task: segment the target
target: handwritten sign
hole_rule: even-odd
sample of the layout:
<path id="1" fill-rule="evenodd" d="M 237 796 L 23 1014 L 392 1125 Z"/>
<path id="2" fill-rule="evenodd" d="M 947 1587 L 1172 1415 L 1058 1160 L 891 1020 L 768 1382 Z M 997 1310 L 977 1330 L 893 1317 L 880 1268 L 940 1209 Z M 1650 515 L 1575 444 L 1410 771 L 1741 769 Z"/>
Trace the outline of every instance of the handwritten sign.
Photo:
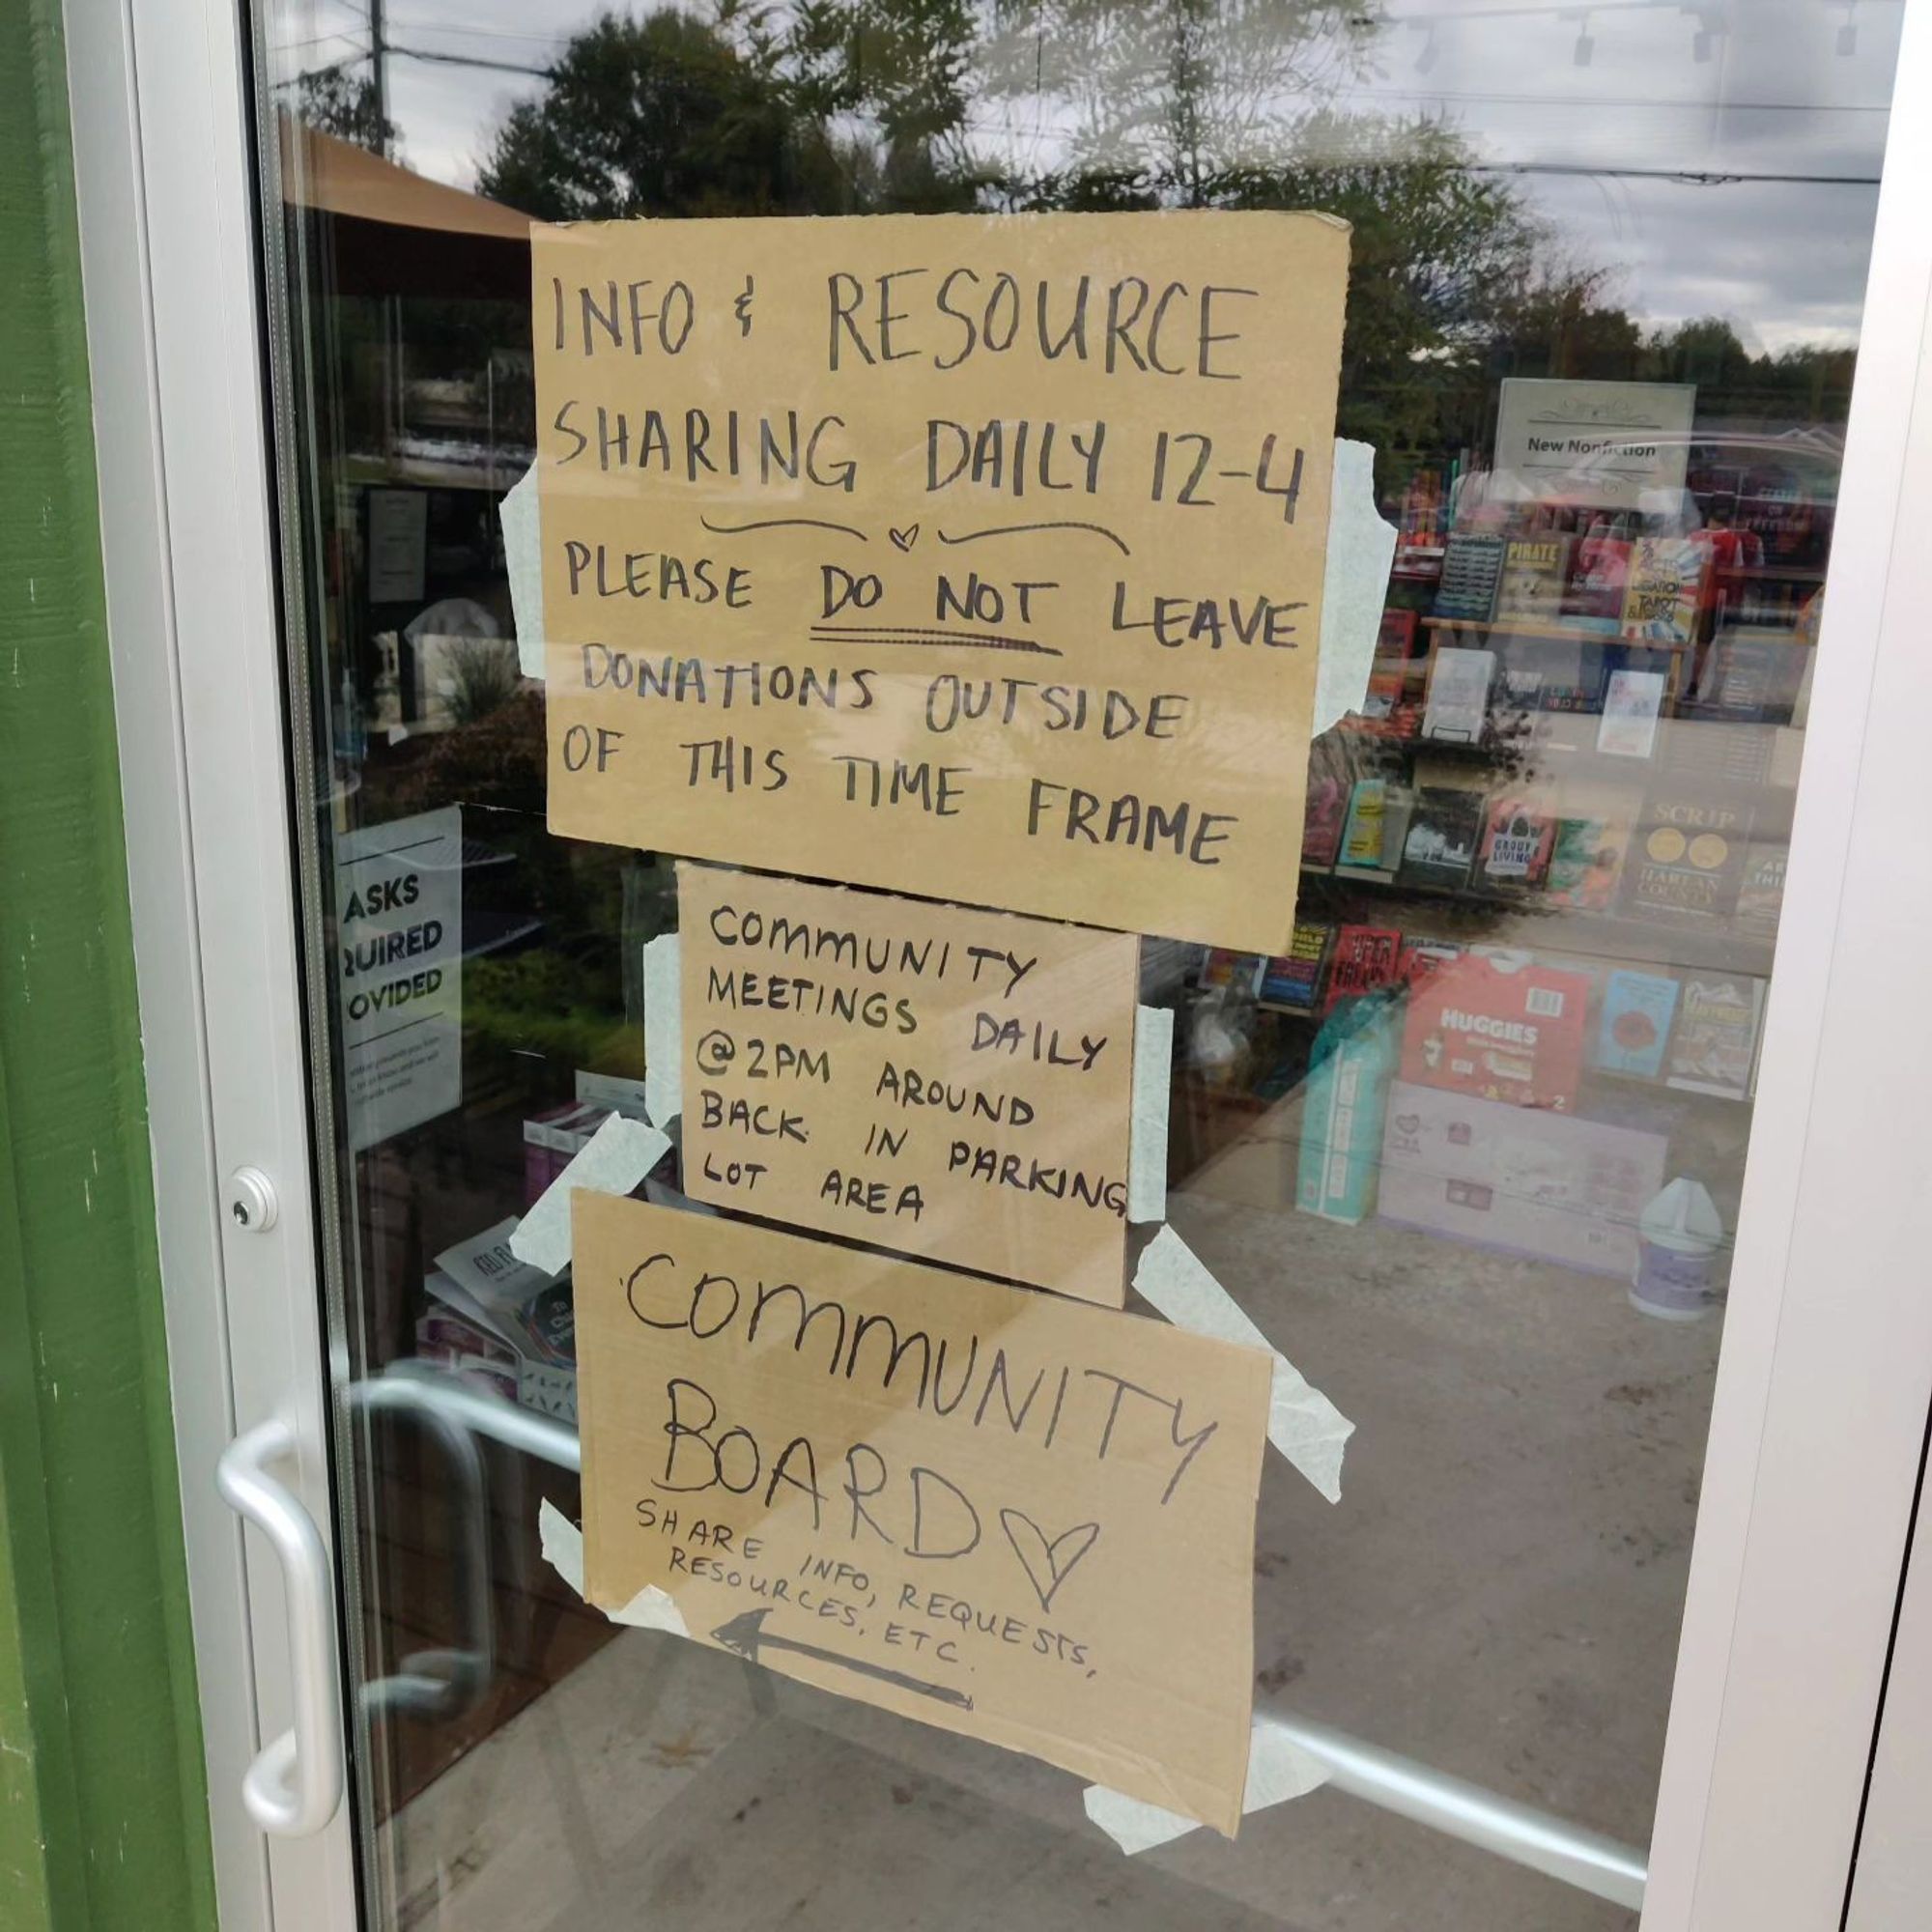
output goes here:
<path id="1" fill-rule="evenodd" d="M 1124 1305 L 1124 1242 L 1138 947 L 1135 939 L 999 914 L 686 865 L 679 868 L 686 1189 L 696 1198 L 1047 1288 L 1115 1308 Z"/>
<path id="2" fill-rule="evenodd" d="M 549 823 L 556 833 L 886 887 L 1273 954 L 1292 931 L 1318 648 L 1349 235 L 1345 224 L 1316 213 L 1202 213 L 644 221 L 534 229 L 533 290 L 549 720 Z"/>
<path id="3" fill-rule="evenodd" d="M 622 1609 L 650 1585 L 670 1593 L 690 1634 L 822 1688 L 1033 1755 L 1233 1833 L 1242 1799 L 1251 1722 L 1253 1523 L 1272 1365 L 1266 1352 L 1192 1335 L 1157 1322 L 736 1222 L 578 1192 L 574 1232 L 587 1597 L 605 1610 Z"/>

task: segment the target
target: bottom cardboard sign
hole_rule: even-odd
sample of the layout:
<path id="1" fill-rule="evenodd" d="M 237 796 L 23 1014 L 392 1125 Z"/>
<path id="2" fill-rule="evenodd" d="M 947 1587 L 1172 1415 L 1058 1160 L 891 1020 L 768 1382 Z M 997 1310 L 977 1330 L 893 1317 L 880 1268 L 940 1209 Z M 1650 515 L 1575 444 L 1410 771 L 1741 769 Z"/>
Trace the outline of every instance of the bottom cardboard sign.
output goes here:
<path id="1" fill-rule="evenodd" d="M 1143 1319 L 753 1226 L 579 1191 L 574 1238 L 586 1596 L 611 1612 L 653 1585 L 670 1593 L 691 1634 L 833 1691 L 1018 1750 L 1233 1833 L 1240 1812 L 1251 1729 L 1253 1520 L 1272 1374 L 1269 1355 Z"/>

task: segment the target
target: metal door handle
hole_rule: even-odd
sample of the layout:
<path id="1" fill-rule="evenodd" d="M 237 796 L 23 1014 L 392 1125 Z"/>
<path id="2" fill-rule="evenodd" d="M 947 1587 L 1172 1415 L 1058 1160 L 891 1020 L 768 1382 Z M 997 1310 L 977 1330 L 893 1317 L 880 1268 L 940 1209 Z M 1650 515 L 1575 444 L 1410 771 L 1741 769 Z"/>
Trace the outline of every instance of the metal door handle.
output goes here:
<path id="1" fill-rule="evenodd" d="M 286 1595 L 294 1722 L 291 1729 L 262 1748 L 242 1779 L 242 1804 L 250 1818 L 265 1832 L 289 1838 L 316 1833 L 332 1820 L 340 1804 L 344 1776 L 340 1691 L 329 1563 L 326 1546 L 310 1514 L 283 1484 L 267 1473 L 267 1465 L 296 1450 L 296 1432 L 285 1422 L 270 1419 L 236 1437 L 218 1459 L 215 1484 L 225 1502 L 267 1536 L 281 1562 Z"/>

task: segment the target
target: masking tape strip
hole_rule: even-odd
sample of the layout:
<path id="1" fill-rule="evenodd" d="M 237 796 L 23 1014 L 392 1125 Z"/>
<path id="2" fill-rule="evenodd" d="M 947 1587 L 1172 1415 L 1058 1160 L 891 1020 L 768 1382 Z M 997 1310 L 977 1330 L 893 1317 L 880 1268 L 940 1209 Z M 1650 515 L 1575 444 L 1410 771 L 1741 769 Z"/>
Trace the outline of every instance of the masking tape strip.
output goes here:
<path id="1" fill-rule="evenodd" d="M 546 673 L 543 623 L 542 559 L 536 464 L 532 464 L 502 499 L 499 513 L 520 668 L 524 676 L 541 681 Z"/>
<path id="2" fill-rule="evenodd" d="M 682 1040 L 681 1009 L 681 965 L 678 934 L 665 933 L 646 943 L 642 950 L 642 988 L 645 1056 L 645 1109 L 652 1124 L 666 1128 L 681 1112 Z"/>
<path id="3" fill-rule="evenodd" d="M 522 1219 L 509 1240 L 515 1258 L 554 1275 L 570 1263 L 572 1246 L 570 1195 L 577 1189 L 621 1195 L 629 1194 L 644 1178 L 670 1146 L 668 1136 L 655 1127 L 614 1113 L 607 1119 Z"/>
<path id="4" fill-rule="evenodd" d="M 1252 1728 L 1243 1815 L 1308 1794 L 1330 1780 L 1330 1768 L 1263 1718 L 1257 1718 Z M 1157 1847 L 1198 1829 L 1197 1821 L 1100 1785 L 1091 1785 L 1084 1794 L 1086 1814 L 1130 1855 Z"/>
<path id="5" fill-rule="evenodd" d="M 1157 1222 L 1165 1219 L 1171 1076 L 1174 1030 L 1174 1011 L 1142 1005 L 1136 1008 L 1132 1078 L 1127 1218 L 1132 1223 Z"/>
<path id="6" fill-rule="evenodd" d="M 1340 1502 L 1340 1479 L 1345 1446 L 1355 1427 L 1280 1353 L 1171 1227 L 1163 1227 L 1144 1250 L 1132 1282 L 1136 1290 L 1175 1325 L 1210 1337 L 1268 1350 L 1274 1358 L 1268 1435 L 1270 1442 L 1330 1503 Z"/>
<path id="7" fill-rule="evenodd" d="M 1329 524 L 1324 567 L 1316 691 L 1311 734 L 1317 736 L 1364 704 L 1399 534 L 1377 511 L 1374 495 L 1374 448 L 1366 443 L 1338 438 L 1334 444 Z"/>
<path id="8" fill-rule="evenodd" d="M 547 1499 L 540 1504 L 539 1521 L 542 1556 L 581 1599 L 583 1595 L 583 1558 L 582 1531 Z M 620 1610 L 606 1613 L 611 1622 L 638 1628 L 662 1630 L 680 1636 L 689 1636 L 689 1630 L 673 1599 L 658 1585 L 647 1584 Z"/>

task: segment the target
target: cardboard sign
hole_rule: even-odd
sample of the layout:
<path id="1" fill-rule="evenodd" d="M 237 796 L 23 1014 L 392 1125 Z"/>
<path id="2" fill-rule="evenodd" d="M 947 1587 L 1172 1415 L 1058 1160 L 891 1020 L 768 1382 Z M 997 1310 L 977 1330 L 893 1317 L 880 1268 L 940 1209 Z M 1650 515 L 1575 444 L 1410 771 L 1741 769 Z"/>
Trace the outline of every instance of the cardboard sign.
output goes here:
<path id="1" fill-rule="evenodd" d="M 684 865 L 679 870 L 685 1189 L 695 1198 L 1036 1285 L 1117 1308 L 1124 1304 L 1124 1248 L 1138 945 L 1133 938 L 923 901 Z"/>
<path id="2" fill-rule="evenodd" d="M 462 1095 L 462 808 L 453 806 L 345 834 L 336 843 L 338 931 L 335 963 L 350 1145 L 357 1152 L 457 1107 Z"/>
<path id="3" fill-rule="evenodd" d="M 552 831 L 820 876 L 1262 952 L 1281 952 L 1291 932 L 1318 654 L 1349 233 L 1321 214 L 1198 213 L 643 221 L 533 229 L 533 289 Z"/>
<path id="4" fill-rule="evenodd" d="M 671 1594 L 688 1633 L 821 1688 L 1029 1754 L 1233 1833 L 1243 1791 L 1250 1732 L 1254 1517 L 1272 1368 L 1270 1355 L 1129 1316 L 727 1220 L 578 1192 L 574 1225 L 586 1597 L 609 1612 L 654 1587 Z"/>

